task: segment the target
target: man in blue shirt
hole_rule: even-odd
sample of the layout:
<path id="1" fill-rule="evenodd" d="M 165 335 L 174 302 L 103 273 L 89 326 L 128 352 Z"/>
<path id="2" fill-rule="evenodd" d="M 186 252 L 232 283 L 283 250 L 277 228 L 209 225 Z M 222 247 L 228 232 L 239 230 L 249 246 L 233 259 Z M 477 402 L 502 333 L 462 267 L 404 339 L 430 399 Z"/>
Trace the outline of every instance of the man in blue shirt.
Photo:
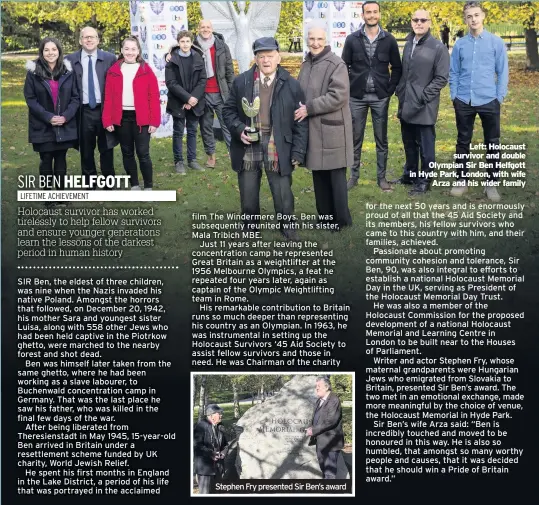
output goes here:
<path id="1" fill-rule="evenodd" d="M 500 106 L 507 93 L 508 77 L 508 58 L 504 42 L 501 38 L 485 30 L 483 26 L 485 13 L 478 2 L 467 2 L 464 7 L 464 17 L 470 32 L 456 42 L 451 57 L 449 80 L 451 100 L 454 104 L 458 134 L 456 148 L 455 161 L 458 167 L 458 179 L 451 191 L 451 196 L 462 196 L 467 190 L 467 173 L 466 162 L 468 158 L 476 114 L 478 114 L 482 123 L 486 148 L 488 166 L 487 170 L 488 176 L 485 192 L 488 200 L 499 201 L 500 197 L 496 188 L 500 153 Z"/>

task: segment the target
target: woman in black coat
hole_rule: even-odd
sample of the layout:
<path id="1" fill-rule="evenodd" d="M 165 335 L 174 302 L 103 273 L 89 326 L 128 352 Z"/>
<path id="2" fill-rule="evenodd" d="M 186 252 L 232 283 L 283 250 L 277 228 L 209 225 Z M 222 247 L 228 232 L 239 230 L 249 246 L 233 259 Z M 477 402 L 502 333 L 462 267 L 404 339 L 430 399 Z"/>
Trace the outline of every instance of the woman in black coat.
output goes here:
<path id="1" fill-rule="evenodd" d="M 77 130 L 76 115 L 79 108 L 79 95 L 75 77 L 69 61 L 63 59 L 63 50 L 59 41 L 53 38 L 47 37 L 41 41 L 37 60 L 28 62 L 26 66 L 28 70 L 24 87 L 24 96 L 29 109 L 29 122 L 28 126 L 29 142 L 33 144 L 33 149 L 40 154 L 40 176 L 55 176 L 55 185 L 50 178 L 43 186 L 52 187 L 57 185 L 62 190 L 64 186 L 64 177 L 67 171 L 66 160 L 67 149 L 77 146 Z"/>

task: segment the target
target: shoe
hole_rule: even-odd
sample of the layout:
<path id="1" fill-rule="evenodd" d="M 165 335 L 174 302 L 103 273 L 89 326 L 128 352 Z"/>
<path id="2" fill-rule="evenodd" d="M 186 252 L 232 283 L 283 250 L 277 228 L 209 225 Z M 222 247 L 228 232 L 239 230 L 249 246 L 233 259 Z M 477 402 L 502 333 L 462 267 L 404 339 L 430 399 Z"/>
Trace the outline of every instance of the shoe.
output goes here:
<path id="1" fill-rule="evenodd" d="M 347 190 L 351 190 L 352 188 L 358 184 L 358 179 L 354 178 L 349 178 L 347 182 Z"/>
<path id="2" fill-rule="evenodd" d="M 393 190 L 391 186 L 385 178 L 378 181 L 378 185 L 383 192 L 390 192 Z"/>
<path id="3" fill-rule="evenodd" d="M 459 197 L 463 196 L 468 190 L 467 182 L 457 181 L 456 185 L 453 186 L 450 192 L 450 196 Z"/>
<path id="4" fill-rule="evenodd" d="M 136 185 L 138 186 L 133 186 L 131 187 L 131 191 L 139 191 L 141 190 L 140 186 Z"/>
<path id="5" fill-rule="evenodd" d="M 178 174 L 182 175 L 186 175 L 186 171 L 183 161 L 179 161 L 175 163 L 175 172 Z"/>
<path id="6" fill-rule="evenodd" d="M 196 160 L 194 160 L 188 162 L 188 167 L 196 171 L 204 172 L 205 170 L 204 168 L 200 166 Z"/>
<path id="7" fill-rule="evenodd" d="M 391 185 L 392 184 L 411 185 L 413 185 L 414 184 L 410 178 L 409 177 L 401 176 L 400 178 L 393 180 L 389 181 Z"/>
<path id="8" fill-rule="evenodd" d="M 216 159 L 215 154 L 211 154 L 213 155 L 208 155 L 208 158 L 206 162 L 206 166 L 209 168 L 215 168 L 216 163 Z"/>
<path id="9" fill-rule="evenodd" d="M 281 231 L 282 235 L 284 236 L 287 241 L 296 242 L 300 242 L 300 238 L 298 233 L 296 229 L 290 228 L 283 228 Z"/>
<path id="10" fill-rule="evenodd" d="M 151 187 L 147 188 L 144 188 L 145 191 L 151 191 L 154 189 Z"/>
<path id="11" fill-rule="evenodd" d="M 424 183 L 420 184 L 416 184 L 408 193 L 409 196 L 414 197 L 412 196 L 417 196 L 425 194 L 429 189 L 429 185 Z"/>
<path id="12" fill-rule="evenodd" d="M 484 191 L 486 196 L 488 200 L 495 202 L 499 202 L 501 199 L 501 197 L 498 192 L 495 186 L 487 186 Z"/>

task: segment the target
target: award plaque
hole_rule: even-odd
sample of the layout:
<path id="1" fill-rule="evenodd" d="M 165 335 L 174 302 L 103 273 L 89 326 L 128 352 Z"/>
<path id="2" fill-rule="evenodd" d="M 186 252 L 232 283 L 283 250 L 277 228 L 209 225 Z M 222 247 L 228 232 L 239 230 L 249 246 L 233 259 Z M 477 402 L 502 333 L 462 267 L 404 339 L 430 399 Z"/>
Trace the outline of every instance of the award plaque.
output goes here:
<path id="1" fill-rule="evenodd" d="M 254 118 L 258 115 L 260 107 L 260 101 L 259 96 L 255 98 L 252 104 L 244 97 L 242 99 L 242 107 L 244 112 L 247 117 L 251 118 L 251 126 L 245 130 L 247 134 L 250 138 L 252 143 L 260 141 L 260 134 L 259 129 L 254 126 Z"/>

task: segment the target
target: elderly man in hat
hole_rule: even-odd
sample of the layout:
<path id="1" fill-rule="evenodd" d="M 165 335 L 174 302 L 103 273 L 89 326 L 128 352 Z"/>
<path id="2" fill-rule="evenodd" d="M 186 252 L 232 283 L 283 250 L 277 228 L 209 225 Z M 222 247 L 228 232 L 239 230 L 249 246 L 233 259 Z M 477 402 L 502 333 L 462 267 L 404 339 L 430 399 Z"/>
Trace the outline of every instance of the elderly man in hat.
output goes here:
<path id="1" fill-rule="evenodd" d="M 240 192 L 241 210 L 247 230 L 256 228 L 260 215 L 260 206 L 259 195 L 262 171 L 266 172 L 281 232 L 288 241 L 298 241 L 297 226 L 293 221 L 294 201 L 292 190 L 292 172 L 297 165 L 304 163 L 308 139 L 308 121 L 295 121 L 294 112 L 305 101 L 304 94 L 297 80 L 291 77 L 288 71 L 279 66 L 281 59 L 278 42 L 273 37 L 263 37 L 254 42 L 255 63 L 251 69 L 238 76 L 234 81 L 227 101 L 223 109 L 223 117 L 232 137 L 231 146 L 231 161 L 233 170 L 237 172 Z M 259 103 L 258 113 L 251 119 L 246 113 L 255 114 Z"/>
<path id="2" fill-rule="evenodd" d="M 206 418 L 196 424 L 194 431 L 194 445 L 195 471 L 197 475 L 199 490 L 199 494 L 210 494 L 213 483 L 221 479 L 224 473 L 224 466 L 223 461 L 228 451 L 228 441 L 221 425 L 222 416 L 223 410 L 217 404 L 211 404 L 206 407 Z"/>

